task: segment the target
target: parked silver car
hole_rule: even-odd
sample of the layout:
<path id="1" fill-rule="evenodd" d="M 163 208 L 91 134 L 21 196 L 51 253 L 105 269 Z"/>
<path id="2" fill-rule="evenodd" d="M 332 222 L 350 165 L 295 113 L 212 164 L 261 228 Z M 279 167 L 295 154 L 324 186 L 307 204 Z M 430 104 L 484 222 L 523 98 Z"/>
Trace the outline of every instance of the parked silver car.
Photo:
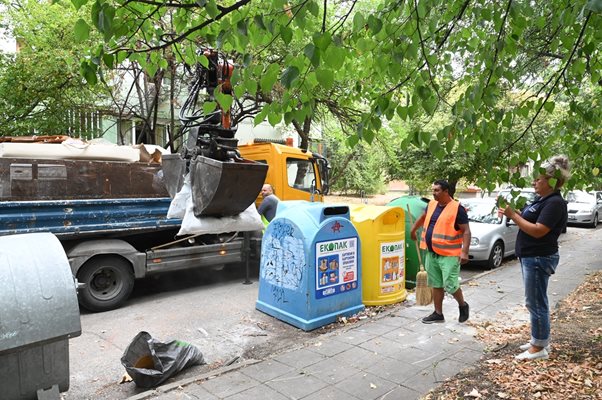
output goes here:
<path id="1" fill-rule="evenodd" d="M 515 246 L 518 229 L 517 225 L 508 219 L 504 215 L 498 216 L 495 198 L 461 199 L 461 204 L 466 208 L 469 219 L 469 223 L 472 236 L 469 254 L 469 260 L 473 262 L 484 263 L 491 269 L 496 268 L 500 266 L 504 257 L 510 256 L 515 253 Z"/>
<path id="2" fill-rule="evenodd" d="M 597 194 L 595 195 L 582 191 L 570 191 L 566 197 L 568 213 L 568 224 L 575 225 L 585 225 L 594 228 L 598 225 L 599 221 L 602 216 L 602 195 Z"/>

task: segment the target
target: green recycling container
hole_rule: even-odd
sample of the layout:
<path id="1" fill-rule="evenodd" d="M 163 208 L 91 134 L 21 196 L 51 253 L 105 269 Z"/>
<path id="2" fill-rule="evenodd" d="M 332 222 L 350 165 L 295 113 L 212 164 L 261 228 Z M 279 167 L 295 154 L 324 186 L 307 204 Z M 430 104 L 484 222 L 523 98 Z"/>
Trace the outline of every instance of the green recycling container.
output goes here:
<path id="1" fill-rule="evenodd" d="M 411 239 L 411 228 L 414 222 L 425 212 L 429 199 L 419 196 L 402 196 L 393 200 L 386 205 L 391 206 L 396 206 L 402 208 L 405 212 L 405 236 L 406 250 L 405 254 L 406 278 L 405 282 L 406 288 L 414 288 L 416 283 L 416 275 L 419 270 L 420 264 L 418 256 L 416 242 Z M 422 259 L 424 261 L 425 254 L 425 250 L 420 250 Z M 421 231 L 416 232 L 419 235 Z"/>

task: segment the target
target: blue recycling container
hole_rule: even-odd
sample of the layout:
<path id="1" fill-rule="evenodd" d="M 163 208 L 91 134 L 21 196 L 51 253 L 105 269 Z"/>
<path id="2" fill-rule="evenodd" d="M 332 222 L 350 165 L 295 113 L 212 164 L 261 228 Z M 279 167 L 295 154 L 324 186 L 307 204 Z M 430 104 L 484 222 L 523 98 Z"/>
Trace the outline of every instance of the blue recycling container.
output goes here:
<path id="1" fill-rule="evenodd" d="M 256 304 L 257 309 L 299 328 L 309 331 L 336 321 L 338 317 L 350 316 L 363 310 L 361 282 L 361 260 L 359 236 L 350 219 L 350 212 L 348 206 L 332 205 L 302 201 L 280 201 L 276 216 L 267 227 L 262 240 L 260 267 L 259 292 Z"/>

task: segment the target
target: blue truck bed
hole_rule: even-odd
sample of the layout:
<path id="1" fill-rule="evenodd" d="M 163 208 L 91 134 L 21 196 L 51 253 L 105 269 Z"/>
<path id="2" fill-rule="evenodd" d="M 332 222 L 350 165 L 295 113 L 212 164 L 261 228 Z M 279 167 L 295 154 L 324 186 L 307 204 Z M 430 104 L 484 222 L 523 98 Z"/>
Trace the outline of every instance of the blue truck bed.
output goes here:
<path id="1" fill-rule="evenodd" d="M 0 201 L 0 236 L 6 235 L 39 232 L 49 232 L 63 238 L 96 234 L 125 232 L 132 233 L 138 233 L 166 229 L 178 228 L 181 223 L 181 219 L 168 219 L 166 216 L 172 198 L 130 198 L 75 200 L 14 201 Z"/>

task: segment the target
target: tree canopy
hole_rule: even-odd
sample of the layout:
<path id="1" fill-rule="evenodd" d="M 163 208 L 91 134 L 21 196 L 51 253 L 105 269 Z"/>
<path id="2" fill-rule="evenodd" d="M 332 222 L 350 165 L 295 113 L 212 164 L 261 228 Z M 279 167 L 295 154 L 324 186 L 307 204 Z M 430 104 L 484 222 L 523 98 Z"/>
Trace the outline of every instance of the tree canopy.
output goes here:
<path id="1" fill-rule="evenodd" d="M 106 45 L 94 48 L 89 58 L 80 67 L 88 82 L 95 82 L 97 74 L 127 59 L 137 62 L 151 75 L 167 67 L 166 52 L 189 65 L 208 64 L 203 49 L 218 49 L 237 65 L 233 79 L 235 98 L 255 98 L 265 106 L 255 117 L 255 122 L 285 123 L 308 130 L 312 121 L 325 115 L 334 116 L 340 123 L 350 146 L 362 141 L 369 143 L 395 120 L 412 121 L 413 130 L 399 143 L 402 149 L 415 146 L 432 154 L 433 162 L 444 163 L 449 155 L 460 154 L 476 161 L 476 184 L 492 190 L 496 182 L 525 183 L 520 176 L 507 172 L 529 160 L 535 161 L 535 171 L 542 160 L 558 152 L 567 154 L 574 164 L 570 186 L 590 185 L 602 164 L 601 142 L 600 116 L 601 84 L 602 0 L 514 0 L 496 1 L 446 0 L 392 0 L 320 1 L 313 0 L 233 1 L 196 0 L 71 0 L 77 8 L 91 3 L 91 19 L 76 22 L 76 33 L 84 40 L 92 25 L 103 35 Z M 450 115 L 446 124 L 434 130 L 429 127 L 432 116 L 440 111 Z M 555 125 L 541 123 L 543 116 L 562 115 Z M 222 107 L 228 108 L 235 102 L 227 95 L 217 99 Z"/>
<path id="2" fill-rule="evenodd" d="M 0 19 L 0 26 L 8 26 L 13 36 L 18 38 L 19 50 L 16 54 L 4 54 L 0 52 L 0 135 L 28 135 L 34 132 L 48 135 L 72 132 L 82 133 L 80 128 L 85 130 L 84 113 L 93 111 L 98 104 L 102 89 L 90 87 L 82 77 L 79 71 L 79 58 L 90 46 L 90 41 L 84 43 L 77 40 L 73 28 L 78 16 L 69 3 L 41 4 L 34 0 L 7 2 L 0 0 L 3 10 Z"/>

